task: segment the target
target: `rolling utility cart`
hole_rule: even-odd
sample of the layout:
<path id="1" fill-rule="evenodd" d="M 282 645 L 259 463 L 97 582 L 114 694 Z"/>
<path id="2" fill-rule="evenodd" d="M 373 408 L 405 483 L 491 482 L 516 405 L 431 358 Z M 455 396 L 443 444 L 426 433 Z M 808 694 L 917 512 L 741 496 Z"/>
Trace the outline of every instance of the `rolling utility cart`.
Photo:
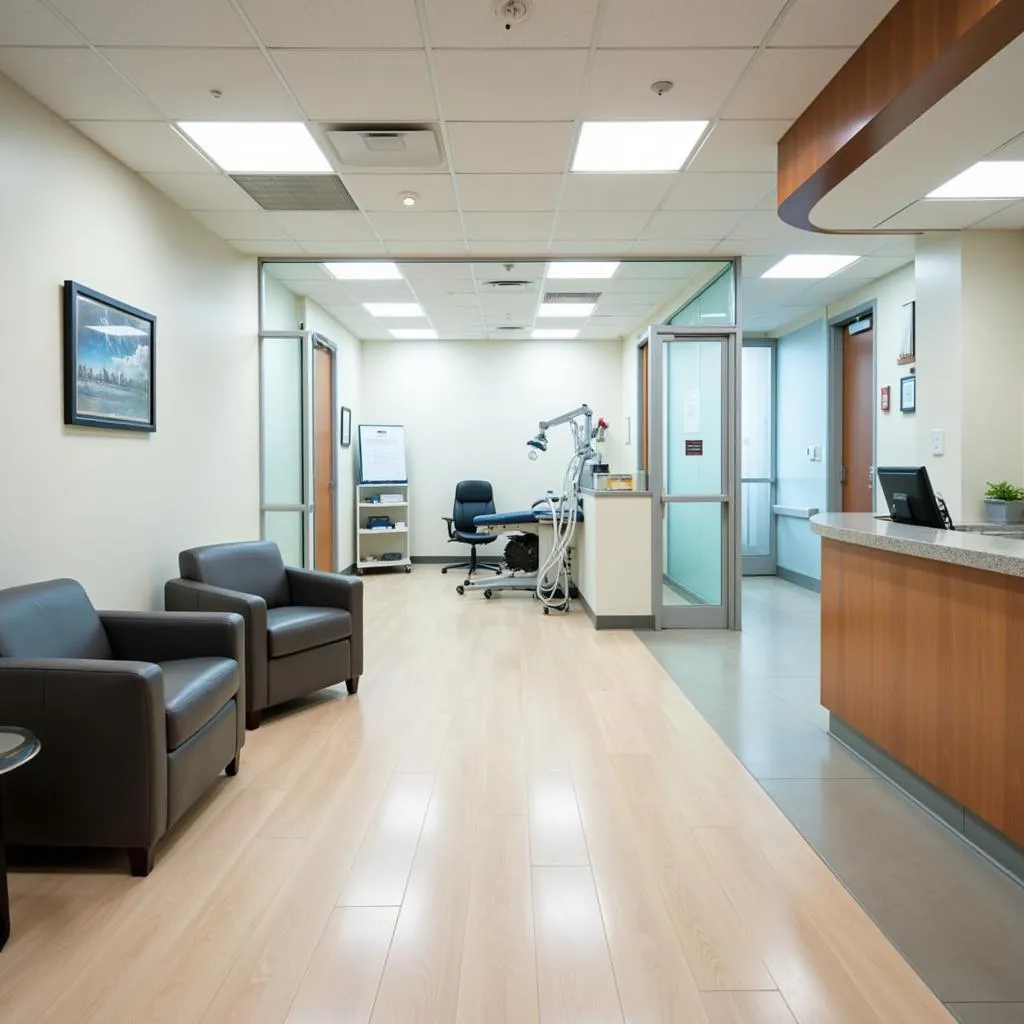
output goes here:
<path id="1" fill-rule="evenodd" d="M 409 484 L 377 484 L 357 484 L 356 493 L 356 569 L 358 576 L 370 569 L 404 568 L 405 573 L 411 572 L 409 537 Z"/>

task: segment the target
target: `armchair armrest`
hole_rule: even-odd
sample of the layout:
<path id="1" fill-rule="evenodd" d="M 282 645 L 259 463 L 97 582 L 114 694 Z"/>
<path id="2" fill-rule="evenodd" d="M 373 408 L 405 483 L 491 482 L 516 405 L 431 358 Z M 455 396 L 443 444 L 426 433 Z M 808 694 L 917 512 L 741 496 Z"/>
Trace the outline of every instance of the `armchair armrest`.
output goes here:
<path id="1" fill-rule="evenodd" d="M 363 629 L 363 582 L 355 577 L 288 567 L 286 571 L 292 602 L 296 605 L 337 608 L 351 613 L 353 628 L 351 642 L 351 669 L 353 679 L 362 675 L 364 660 Z"/>
<path id="2" fill-rule="evenodd" d="M 442 519 L 445 523 L 447 527 L 448 535 L 450 541 L 456 539 L 456 533 L 454 525 L 454 517 L 443 516 Z"/>
<path id="3" fill-rule="evenodd" d="M 183 579 L 176 579 L 166 582 L 164 594 L 166 610 L 176 612 L 225 612 L 239 614 L 244 621 L 245 702 L 247 710 L 264 708 L 269 705 L 268 669 L 267 604 L 262 597 Z"/>
<path id="4" fill-rule="evenodd" d="M 160 662 L 184 658 L 221 657 L 234 659 L 244 669 L 244 620 L 239 613 L 182 612 L 117 612 L 99 612 L 101 621 L 109 639 L 115 658 L 131 661 Z"/>
<path id="5" fill-rule="evenodd" d="M 4 659 L 0 660 L 0 719 L 15 721 L 37 733 L 44 748 L 33 769 L 12 776 L 8 814 L 10 842 L 129 846 L 151 846 L 167 829 L 167 740 L 163 677 L 158 666 L 142 662 L 74 659 Z"/>

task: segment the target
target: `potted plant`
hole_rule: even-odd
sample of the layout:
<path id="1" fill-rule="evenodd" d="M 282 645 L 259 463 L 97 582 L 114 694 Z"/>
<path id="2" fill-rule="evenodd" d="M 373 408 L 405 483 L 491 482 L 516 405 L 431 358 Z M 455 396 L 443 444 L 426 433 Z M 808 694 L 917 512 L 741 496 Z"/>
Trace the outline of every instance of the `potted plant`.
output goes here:
<path id="1" fill-rule="evenodd" d="M 989 520 L 994 523 L 1009 524 L 1022 522 L 1024 518 L 1024 489 L 1004 481 L 996 483 L 989 482 L 984 499 Z"/>

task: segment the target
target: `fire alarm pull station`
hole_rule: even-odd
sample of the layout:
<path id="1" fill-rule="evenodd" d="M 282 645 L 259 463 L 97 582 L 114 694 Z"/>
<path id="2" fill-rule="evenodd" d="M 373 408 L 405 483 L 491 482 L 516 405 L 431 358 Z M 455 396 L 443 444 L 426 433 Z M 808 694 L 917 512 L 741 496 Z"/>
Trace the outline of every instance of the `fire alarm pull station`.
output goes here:
<path id="1" fill-rule="evenodd" d="M 886 412 L 890 411 L 891 394 L 891 390 L 890 386 L 881 387 L 881 411 Z"/>

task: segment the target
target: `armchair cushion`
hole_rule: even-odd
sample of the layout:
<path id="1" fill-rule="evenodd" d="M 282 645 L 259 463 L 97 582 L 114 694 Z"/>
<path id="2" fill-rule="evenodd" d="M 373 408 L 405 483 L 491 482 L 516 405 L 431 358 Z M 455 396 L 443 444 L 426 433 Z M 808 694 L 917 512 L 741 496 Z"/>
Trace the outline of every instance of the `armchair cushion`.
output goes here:
<path id="1" fill-rule="evenodd" d="M 267 613 L 267 627 L 270 658 L 278 658 L 352 637 L 353 625 L 352 617 L 349 612 L 334 608 L 320 607 L 291 606 L 271 609 Z"/>
<path id="2" fill-rule="evenodd" d="M 69 578 L 16 587 L 0 592 L 0 657 L 17 658 L 48 658 L 111 659 L 111 647 L 98 614 L 80 584 Z"/>
<path id="3" fill-rule="evenodd" d="M 269 609 L 286 605 L 291 601 L 283 560 L 278 546 L 274 542 L 258 541 L 248 541 L 205 546 L 184 551 L 179 554 L 179 569 L 183 578 L 224 589 L 261 597 Z"/>
<path id="4" fill-rule="evenodd" d="M 166 716 L 168 750 L 175 750 L 208 724 L 236 695 L 239 687 L 239 666 L 235 661 L 227 658 L 205 657 L 166 661 L 158 664 L 162 671 Z"/>

